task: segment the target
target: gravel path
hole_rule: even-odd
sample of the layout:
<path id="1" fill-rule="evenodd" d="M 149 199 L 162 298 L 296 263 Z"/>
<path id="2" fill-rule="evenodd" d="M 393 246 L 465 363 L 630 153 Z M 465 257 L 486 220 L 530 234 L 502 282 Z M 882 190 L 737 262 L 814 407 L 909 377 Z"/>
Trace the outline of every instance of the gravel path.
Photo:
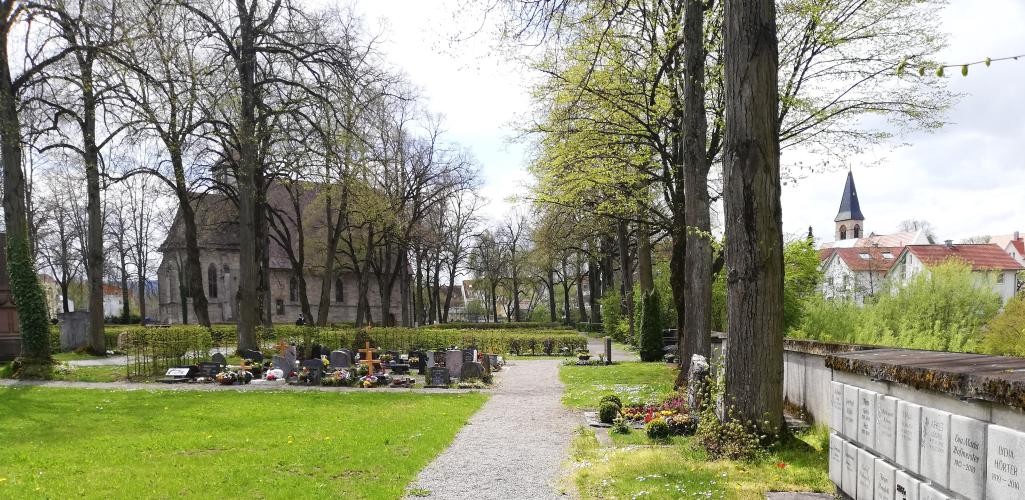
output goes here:
<path id="1" fill-rule="evenodd" d="M 619 348 L 613 343 L 612 356 L 613 362 L 624 361 L 640 361 L 639 355 L 635 352 L 626 351 Z M 599 353 L 605 353 L 604 342 L 604 338 L 587 337 L 588 347 L 589 353 L 596 358 Z"/>
<path id="2" fill-rule="evenodd" d="M 568 446 L 580 419 L 561 405 L 563 386 L 558 377 L 559 360 L 517 360 L 502 372 L 489 400 L 457 435 L 452 445 L 423 470 L 410 488 L 420 495 L 430 492 L 429 498 L 448 499 L 482 498 L 549 499 L 562 497 L 557 482 L 561 466 L 568 456 Z"/>

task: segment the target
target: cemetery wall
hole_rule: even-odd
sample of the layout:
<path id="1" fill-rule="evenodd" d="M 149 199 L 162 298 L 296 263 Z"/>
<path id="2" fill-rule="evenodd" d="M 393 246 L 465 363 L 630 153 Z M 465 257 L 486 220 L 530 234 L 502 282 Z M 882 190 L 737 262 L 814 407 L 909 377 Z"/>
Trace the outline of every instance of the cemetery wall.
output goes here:
<path id="1" fill-rule="evenodd" d="M 824 368 L 832 371 L 829 387 L 830 414 L 828 421 L 831 429 L 829 463 L 830 478 L 847 497 L 859 499 L 940 499 L 957 498 L 996 500 L 1025 498 L 1025 359 L 954 353 L 892 349 L 878 349 L 827 355 Z"/>

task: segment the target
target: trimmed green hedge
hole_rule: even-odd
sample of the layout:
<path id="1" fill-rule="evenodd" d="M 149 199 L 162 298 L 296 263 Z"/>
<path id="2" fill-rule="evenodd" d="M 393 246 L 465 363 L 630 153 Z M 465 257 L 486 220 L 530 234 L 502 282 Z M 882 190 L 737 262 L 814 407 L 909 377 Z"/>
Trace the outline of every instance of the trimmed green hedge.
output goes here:
<path id="1" fill-rule="evenodd" d="M 122 347 L 128 355 L 127 373 L 129 377 L 141 375 L 155 375 L 163 373 L 168 367 L 194 364 L 209 358 L 212 345 L 211 330 L 202 327 L 184 326 L 171 327 L 147 328 L 142 327 L 119 331 L 118 334 L 125 333 Z"/>
<path id="2" fill-rule="evenodd" d="M 487 322 L 449 322 L 422 326 L 423 329 L 459 329 L 482 330 L 510 330 L 529 329 L 560 330 L 572 328 L 557 322 L 501 322 L 497 323 Z"/>

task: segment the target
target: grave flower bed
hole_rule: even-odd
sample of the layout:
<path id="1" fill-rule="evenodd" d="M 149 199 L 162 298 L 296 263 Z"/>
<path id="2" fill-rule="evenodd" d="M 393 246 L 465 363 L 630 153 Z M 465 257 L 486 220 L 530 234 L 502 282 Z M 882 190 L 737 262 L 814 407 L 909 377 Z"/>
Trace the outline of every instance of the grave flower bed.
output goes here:
<path id="1" fill-rule="evenodd" d="M 623 418 L 635 424 L 646 424 L 656 419 L 663 419 L 668 425 L 672 434 L 677 435 L 689 435 L 695 432 L 695 421 L 686 407 L 684 396 L 675 393 L 669 398 L 657 404 L 635 404 L 625 406 L 622 410 Z"/>

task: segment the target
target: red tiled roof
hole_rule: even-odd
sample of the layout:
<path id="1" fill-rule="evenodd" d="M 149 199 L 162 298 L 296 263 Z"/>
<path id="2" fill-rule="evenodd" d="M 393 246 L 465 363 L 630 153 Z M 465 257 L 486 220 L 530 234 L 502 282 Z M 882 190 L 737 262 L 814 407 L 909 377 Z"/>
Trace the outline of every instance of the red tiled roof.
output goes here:
<path id="1" fill-rule="evenodd" d="M 960 259 L 972 266 L 972 270 L 1020 270 L 1024 268 L 995 244 L 954 244 L 950 246 L 942 245 L 910 245 L 906 247 L 909 252 L 922 261 L 924 265 L 937 265 L 952 259 Z"/>
<path id="2" fill-rule="evenodd" d="M 1025 256 L 1025 240 L 1021 239 L 1013 240 L 1010 242 L 1014 247 L 1019 254 Z"/>
<path id="3" fill-rule="evenodd" d="M 828 248 L 823 248 L 818 250 L 818 254 L 820 262 L 824 262 L 828 260 L 834 253 L 835 249 L 830 247 L 826 247 Z"/>
<path id="4" fill-rule="evenodd" d="M 867 248 L 839 248 L 835 249 L 838 258 L 842 259 L 847 266 L 852 271 L 873 271 L 886 272 L 893 266 L 903 247 L 869 247 Z M 889 254 L 891 258 L 886 258 L 884 254 Z"/>

